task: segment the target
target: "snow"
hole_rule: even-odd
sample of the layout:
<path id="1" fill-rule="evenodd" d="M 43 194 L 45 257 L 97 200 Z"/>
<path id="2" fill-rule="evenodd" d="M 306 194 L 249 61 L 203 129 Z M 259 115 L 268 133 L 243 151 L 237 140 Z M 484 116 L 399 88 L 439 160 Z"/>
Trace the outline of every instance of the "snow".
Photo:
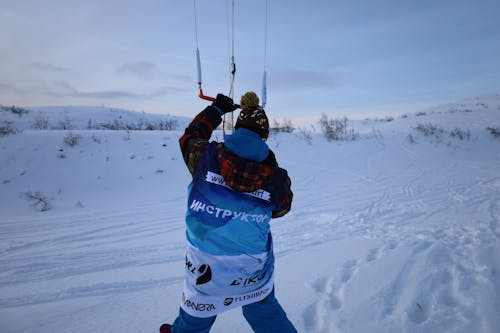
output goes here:
<path id="1" fill-rule="evenodd" d="M 276 258 L 276 295 L 300 332 L 497 332 L 500 323 L 500 141 L 485 129 L 500 127 L 500 95 L 494 95 L 433 108 L 391 120 L 362 120 L 352 123 L 359 137 L 353 141 L 328 142 L 320 133 L 313 133 L 310 143 L 300 132 L 273 134 L 268 141 L 280 164 L 290 172 L 294 194 L 293 210 L 286 216 L 272 221 Z M 113 121 L 117 117 L 135 122 L 150 115 L 116 110 L 111 115 L 102 108 L 39 108 L 20 117 L 1 110 L 0 124 L 7 120 L 23 131 L 0 138 L 0 326 L 2 332 L 156 332 L 161 323 L 174 321 L 179 307 L 184 271 L 184 217 L 189 174 L 183 163 L 177 141 L 187 120 L 182 118 L 177 131 L 114 131 L 86 129 L 89 117 L 95 122 Z M 219 315 L 212 332 L 252 332 L 239 310 Z M 74 126 L 72 130 L 33 130 L 30 125 L 38 114 L 56 121 L 69 117 Z M 50 209 L 42 212 L 22 194 L 41 194 L 50 201 Z M 435 136 L 426 136 L 414 128 L 419 124 L 432 124 L 444 130 Z M 469 138 L 461 140 L 448 134 L 455 128 L 470 132 Z M 63 142 L 71 134 L 79 138 L 72 148 Z M 221 132 L 216 132 L 213 139 L 221 138 Z"/>

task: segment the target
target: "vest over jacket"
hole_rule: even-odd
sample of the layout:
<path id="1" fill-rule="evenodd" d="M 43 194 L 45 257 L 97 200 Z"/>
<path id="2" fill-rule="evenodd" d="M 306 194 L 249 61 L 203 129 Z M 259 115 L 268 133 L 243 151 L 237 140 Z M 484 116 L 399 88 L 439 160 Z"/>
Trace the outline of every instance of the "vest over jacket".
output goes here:
<path id="1" fill-rule="evenodd" d="M 260 189 L 254 192 L 239 192 L 229 188 L 221 174 L 221 168 L 217 155 L 217 142 L 210 142 L 195 172 L 189 189 L 186 219 L 186 230 L 188 245 L 186 256 L 186 277 L 181 307 L 193 317 L 209 317 L 225 311 L 264 299 L 273 289 L 274 258 L 270 225 L 273 210 L 280 210 L 279 196 L 270 184 L 266 184 Z M 280 182 L 282 177 L 288 177 L 282 168 L 276 172 L 276 182 Z"/>

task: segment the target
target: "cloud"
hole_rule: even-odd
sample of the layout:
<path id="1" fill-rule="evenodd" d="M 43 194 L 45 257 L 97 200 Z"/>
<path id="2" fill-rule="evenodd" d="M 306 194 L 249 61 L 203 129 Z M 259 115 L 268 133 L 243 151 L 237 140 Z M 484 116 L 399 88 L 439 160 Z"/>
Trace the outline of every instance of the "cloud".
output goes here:
<path id="1" fill-rule="evenodd" d="M 286 89 L 293 89 L 291 90 L 309 88 L 325 88 L 334 87 L 336 84 L 333 74 L 326 72 L 320 72 L 295 69 L 290 69 L 286 70 L 282 70 L 271 73 L 273 82 L 273 85 Z"/>
<path id="2" fill-rule="evenodd" d="M 118 68 L 116 72 L 120 74 L 130 75 L 142 79 L 146 79 L 158 77 L 161 77 L 161 79 L 168 79 L 172 82 L 192 82 L 193 78 L 189 75 L 168 73 L 158 68 L 155 64 L 145 61 L 137 61 L 135 62 L 129 62 L 125 63 Z"/>
<path id="3" fill-rule="evenodd" d="M 194 82 L 194 80 L 192 76 L 181 74 L 172 74 L 171 73 L 170 78 L 174 80 L 174 82 L 181 82 L 185 83 L 189 82 L 190 83 Z"/>
<path id="4" fill-rule="evenodd" d="M 57 73 L 71 73 L 75 72 L 73 70 L 58 66 L 43 62 L 34 62 L 27 65 L 29 66 L 29 67 L 36 70 L 48 72 Z"/>
<path id="5" fill-rule="evenodd" d="M 89 99 L 146 99 L 162 97 L 172 93 L 180 92 L 185 90 L 174 87 L 162 87 L 150 93 L 138 93 L 122 90 L 112 90 L 90 91 L 80 91 L 66 81 L 59 81 L 54 84 L 55 89 L 47 91 L 47 95 L 54 97 L 69 97 Z"/>
<path id="6" fill-rule="evenodd" d="M 18 94 L 22 93 L 22 91 L 16 87 L 11 85 L 2 83 L 0 81 L 0 92 L 9 93 L 13 93 Z"/>
<path id="7" fill-rule="evenodd" d="M 140 61 L 136 62 L 129 62 L 125 63 L 118 68 L 117 72 L 121 74 L 129 74 L 141 78 L 149 78 L 155 76 L 156 72 L 157 72 L 156 65 L 145 61 Z"/>

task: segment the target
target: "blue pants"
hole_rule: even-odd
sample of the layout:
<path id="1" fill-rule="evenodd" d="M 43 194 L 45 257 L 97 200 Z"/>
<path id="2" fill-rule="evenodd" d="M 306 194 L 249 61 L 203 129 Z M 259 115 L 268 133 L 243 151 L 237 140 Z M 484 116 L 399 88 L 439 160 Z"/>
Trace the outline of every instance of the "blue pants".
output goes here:
<path id="1" fill-rule="evenodd" d="M 274 288 L 270 295 L 260 302 L 253 303 L 242 307 L 243 315 L 252 328 L 255 333 L 297 333 L 297 331 L 287 317 L 285 313 L 275 296 Z M 172 325 L 172 333 L 208 333 L 215 321 L 216 317 L 202 318 L 194 317 L 186 313 L 181 307 L 179 315 Z"/>

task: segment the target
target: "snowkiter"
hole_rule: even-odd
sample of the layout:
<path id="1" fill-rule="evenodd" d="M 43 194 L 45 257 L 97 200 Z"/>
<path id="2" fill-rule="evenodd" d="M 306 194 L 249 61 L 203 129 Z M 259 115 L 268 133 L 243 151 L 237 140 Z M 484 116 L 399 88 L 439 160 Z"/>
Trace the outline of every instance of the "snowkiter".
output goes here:
<path id="1" fill-rule="evenodd" d="M 235 125 L 235 131 L 226 137 L 224 142 L 209 142 L 212 132 L 221 122 L 223 114 L 236 110 L 236 106 L 231 98 L 218 93 L 216 100 L 194 118 L 179 141 L 184 160 L 193 178 L 189 188 L 186 219 L 187 250 L 185 260 L 186 276 L 179 315 L 172 325 L 163 324 L 159 332 L 188 333 L 208 333 L 218 314 L 236 308 L 242 308 L 243 315 L 254 331 L 258 333 L 286 333 L 297 332 L 275 297 L 274 288 L 274 266 L 273 243 L 270 228 L 271 219 L 283 216 L 290 210 L 292 199 L 291 182 L 286 170 L 279 167 L 274 155 L 265 142 L 269 134 L 269 122 L 265 112 L 259 105 L 259 99 L 255 93 L 249 92 L 242 96 L 240 104 L 241 110 Z"/>

